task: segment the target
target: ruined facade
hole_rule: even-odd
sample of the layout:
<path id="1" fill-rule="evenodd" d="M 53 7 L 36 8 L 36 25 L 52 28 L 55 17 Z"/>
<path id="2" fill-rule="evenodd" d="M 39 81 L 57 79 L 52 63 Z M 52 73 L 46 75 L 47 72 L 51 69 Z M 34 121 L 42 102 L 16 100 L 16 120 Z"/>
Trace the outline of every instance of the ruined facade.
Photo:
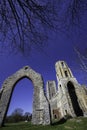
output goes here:
<path id="1" fill-rule="evenodd" d="M 26 66 L 24 67 L 11 76 L 7 78 L 4 82 L 0 91 L 0 125 L 1 127 L 4 123 L 5 118 L 7 113 L 10 102 L 14 88 L 15 87 L 17 82 L 22 79 L 26 77 L 27 78 L 32 82 L 34 88 L 33 97 L 33 106 L 32 119 L 32 123 L 35 124 L 42 124 L 46 125 L 50 124 L 50 118 L 49 107 L 49 103 L 45 95 L 44 96 L 43 81 L 42 76 L 38 73 L 33 70 L 28 66 Z"/>
<path id="2" fill-rule="evenodd" d="M 75 117 L 78 116 L 83 116 L 87 117 L 87 88 L 85 86 L 81 86 L 77 81 L 75 77 L 73 75 L 70 69 L 64 61 L 58 61 L 57 63 L 56 61 L 55 67 L 56 71 L 56 75 L 58 83 L 58 88 L 56 88 L 56 86 L 55 81 L 48 81 L 47 84 L 47 97 L 50 103 L 51 113 L 51 118 L 52 120 L 59 119 L 60 119 L 67 116 Z"/>
<path id="3" fill-rule="evenodd" d="M 52 120 L 58 120 L 66 116 L 76 117 L 77 116 L 87 116 L 87 89 L 85 86 L 81 86 L 73 75 L 70 69 L 64 61 L 57 61 L 55 65 L 57 81 L 58 81 L 58 85 L 56 88 L 56 84 L 55 81 L 47 81 L 46 90 L 46 94 L 45 96 L 44 90 L 44 86 L 42 76 L 38 73 L 33 70 L 28 66 L 26 66 L 21 69 L 11 76 L 6 79 L 3 84 L 1 89 L 0 90 L 0 125 L 1 127 L 4 123 L 5 118 L 7 113 L 10 102 L 14 88 L 17 82 L 22 79 L 26 77 L 27 78 L 32 82 L 34 88 L 33 97 L 33 103 L 32 122 L 34 124 L 42 124 L 46 125 L 50 124 Z"/>

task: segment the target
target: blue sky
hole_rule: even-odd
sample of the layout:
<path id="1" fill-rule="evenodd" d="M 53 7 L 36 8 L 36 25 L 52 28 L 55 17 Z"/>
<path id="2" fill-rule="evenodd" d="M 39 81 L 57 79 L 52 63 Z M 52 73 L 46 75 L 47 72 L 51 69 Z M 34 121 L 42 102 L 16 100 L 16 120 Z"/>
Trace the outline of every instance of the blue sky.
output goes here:
<path id="1" fill-rule="evenodd" d="M 73 38 L 69 38 L 63 34 L 61 36 L 60 33 L 53 33 L 47 42 L 48 44 L 42 49 L 44 50 L 38 51 L 38 50 L 34 48 L 31 52 L 30 55 L 24 56 L 19 53 L 17 54 L 8 54 L 6 53 L 0 54 L 0 86 L 1 86 L 3 82 L 7 77 L 11 75 L 24 66 L 28 65 L 37 72 L 41 74 L 42 74 L 44 81 L 44 87 L 45 87 L 47 80 L 56 80 L 55 64 L 57 60 L 62 60 L 66 61 L 68 65 L 71 69 L 74 75 L 77 79 L 79 83 L 84 84 L 86 84 L 86 82 L 85 78 L 86 74 L 82 71 L 81 70 L 79 65 L 77 61 L 78 61 L 78 59 L 77 55 L 74 51 L 74 49 L 75 41 L 77 41 L 77 37 L 76 36 L 76 40 L 74 36 L 74 41 L 72 43 L 72 40 Z M 32 102 L 33 90 L 33 86 L 31 82 L 27 79 L 21 79 L 23 80 L 19 81 L 15 87 L 12 98 L 9 108 L 8 114 L 11 114 L 15 108 L 22 108 L 24 111 L 25 112 L 27 111 L 32 112 Z M 78 41 L 79 43 L 79 40 Z"/>
<path id="2" fill-rule="evenodd" d="M 77 47 L 85 49 L 84 48 L 87 43 L 86 44 L 87 40 L 87 27 L 86 25 L 87 21 L 87 17 L 85 17 L 84 16 L 82 25 L 83 24 L 82 28 L 76 27 L 72 30 L 72 28 L 67 34 L 66 32 L 62 32 L 59 30 L 55 32 L 51 31 L 49 31 L 49 36 L 48 41 L 45 41 L 45 44 L 46 43 L 42 49 L 34 47 L 32 49 L 30 53 L 24 56 L 25 55 L 20 54 L 20 52 L 16 54 L 12 53 L 7 53 L 7 50 L 4 50 L 4 53 L 0 53 L 0 89 L 4 81 L 7 77 L 11 75 L 24 66 L 28 65 L 37 72 L 41 74 L 44 80 L 44 88 L 46 85 L 47 80 L 56 80 L 55 63 L 59 60 L 64 60 L 68 65 L 70 67 L 73 74 L 76 78 L 80 84 L 87 84 L 86 75 L 87 74 L 83 71 L 81 69 L 79 64 L 80 64 L 78 57 L 74 50 L 74 47 L 79 46 Z M 27 78 L 20 80 L 16 85 L 13 93 L 11 102 L 9 107 L 8 114 L 11 114 L 14 110 L 16 108 L 21 108 L 25 111 L 23 112 L 32 112 L 32 106 L 33 86 L 31 82 Z M 9 48 L 8 46 L 8 50 L 9 52 Z"/>

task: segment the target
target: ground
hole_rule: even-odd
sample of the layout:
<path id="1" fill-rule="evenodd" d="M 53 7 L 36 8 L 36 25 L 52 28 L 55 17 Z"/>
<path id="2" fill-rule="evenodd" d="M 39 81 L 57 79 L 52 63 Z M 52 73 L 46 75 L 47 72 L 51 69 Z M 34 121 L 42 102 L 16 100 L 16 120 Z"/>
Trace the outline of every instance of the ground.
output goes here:
<path id="1" fill-rule="evenodd" d="M 59 123 L 57 125 L 57 123 L 51 126 L 52 125 L 46 126 L 39 125 L 41 126 L 32 125 L 31 123 L 27 122 L 13 123 L 9 124 L 5 124 L 5 126 L 1 128 L 0 129 L 1 130 L 86 130 L 87 128 L 87 118 L 81 117 L 77 118 L 69 119 L 68 121 Z"/>

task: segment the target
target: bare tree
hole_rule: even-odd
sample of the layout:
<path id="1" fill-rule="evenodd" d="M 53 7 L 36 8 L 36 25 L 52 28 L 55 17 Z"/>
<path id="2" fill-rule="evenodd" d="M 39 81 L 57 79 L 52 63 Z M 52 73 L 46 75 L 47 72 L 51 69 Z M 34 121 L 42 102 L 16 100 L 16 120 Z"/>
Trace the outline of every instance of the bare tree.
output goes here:
<path id="1" fill-rule="evenodd" d="M 11 50 L 13 46 L 13 49 L 20 49 L 23 53 L 26 48 L 30 49 L 33 44 L 39 46 L 37 45 L 43 44 L 43 41 L 48 38 L 47 37 L 46 32 L 47 28 L 54 28 L 54 24 L 53 24 L 56 19 L 55 14 L 54 2 L 52 1 L 49 2 L 49 0 L 47 2 L 45 1 L 43 2 L 42 0 L 38 1 L 40 0 L 1 0 L 0 3 L 0 38 L 1 42 L 5 41 L 5 44 L 4 44 L 6 47 L 6 42 L 9 42 L 9 49 L 11 45 Z M 8 44 L 7 45 L 8 47 Z"/>
<path id="2" fill-rule="evenodd" d="M 29 112 L 25 112 L 24 116 L 25 118 L 24 117 L 25 121 L 31 121 L 32 117 L 32 114 Z"/>
<path id="3" fill-rule="evenodd" d="M 39 45 L 44 45 L 43 42 L 43 41 L 47 39 L 47 33 L 46 33 L 48 29 L 56 29 L 63 32 L 73 28 L 73 26 L 79 26 L 80 29 L 81 27 L 79 23 L 82 23 L 82 19 L 83 15 L 87 10 L 87 1 L 85 0 L 0 0 L 0 39 L 2 44 L 4 40 L 5 42 L 6 43 L 2 46 L 9 46 L 9 48 L 17 50 L 19 49 L 20 50 L 23 52 L 28 48 L 29 49 L 34 45 L 38 46 Z M 9 44 L 9 45 L 7 44 L 8 42 Z"/>
<path id="4" fill-rule="evenodd" d="M 21 115 L 22 117 L 23 113 L 23 110 L 20 108 L 16 108 L 12 113 L 12 115 Z"/>
<path id="5" fill-rule="evenodd" d="M 21 108 L 17 108 L 12 112 L 11 116 L 14 120 L 14 122 L 18 122 L 23 120 L 23 110 Z"/>
<path id="6" fill-rule="evenodd" d="M 69 0 L 71 1 L 71 5 L 70 3 L 67 9 L 67 13 L 68 12 L 67 18 L 69 21 L 68 28 L 70 28 L 74 27 L 74 29 L 76 30 L 76 34 L 77 32 L 79 36 L 79 40 L 80 38 L 84 39 L 84 36 L 87 41 L 87 34 L 86 36 L 87 30 L 87 0 Z M 78 59 L 77 59 L 80 66 L 83 71 L 87 72 L 87 43 L 82 41 L 82 44 L 81 42 L 79 43 L 75 43 L 74 46 L 74 50 L 77 55 Z"/>
<path id="7" fill-rule="evenodd" d="M 79 49 L 75 47 L 74 49 L 78 57 L 79 64 L 82 70 L 86 72 L 87 72 L 87 51 L 86 53 L 82 53 L 81 50 L 81 48 Z M 86 48 L 86 50 L 87 50 L 87 49 Z"/>

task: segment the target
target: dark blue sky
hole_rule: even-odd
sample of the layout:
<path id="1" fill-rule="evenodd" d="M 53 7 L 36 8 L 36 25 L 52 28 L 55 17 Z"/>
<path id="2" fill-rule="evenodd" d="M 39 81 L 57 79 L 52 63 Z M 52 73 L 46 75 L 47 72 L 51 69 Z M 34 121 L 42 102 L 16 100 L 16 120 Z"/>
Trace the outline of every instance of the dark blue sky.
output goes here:
<path id="1" fill-rule="evenodd" d="M 42 48 L 44 49 L 37 49 L 36 47 L 32 48 L 31 53 L 30 53 L 27 55 L 23 56 L 20 52 L 16 54 L 12 53 L 10 53 L 8 54 L 6 50 L 4 50 L 4 54 L 0 53 L 0 89 L 4 81 L 7 77 L 11 75 L 24 66 L 28 65 L 37 72 L 41 74 L 42 74 L 44 81 L 44 87 L 45 87 L 47 80 L 56 80 L 55 63 L 59 60 L 64 60 L 68 65 L 70 67 L 73 74 L 75 76 L 79 83 L 83 84 L 87 84 L 86 77 L 87 79 L 86 74 L 85 72 L 81 70 L 79 60 L 77 55 L 74 50 L 74 47 L 78 46 L 79 48 L 84 49 L 87 43 L 87 27 L 86 25 L 87 21 L 87 17 L 83 17 L 83 19 L 82 28 L 76 27 L 72 30 L 71 28 L 68 33 L 66 32 L 62 32 L 59 30 L 54 33 L 55 32 L 50 31 L 48 41 L 45 41 L 46 45 Z M 14 109 L 17 108 L 21 108 L 26 112 L 31 112 L 32 110 L 32 102 L 33 90 L 33 86 L 31 82 L 27 79 L 23 79 L 19 81 L 15 87 L 9 109 L 8 114 L 11 114 Z M 8 46 L 8 50 L 9 52 L 9 48 Z M 87 15 L 86 13 L 85 16 Z"/>
<path id="2" fill-rule="evenodd" d="M 44 81 L 45 85 L 47 80 L 56 80 L 55 64 L 57 60 L 62 60 L 66 61 L 68 65 L 71 69 L 74 75 L 77 79 L 79 83 L 84 84 L 86 84 L 85 76 L 86 74 L 82 71 L 81 70 L 79 65 L 77 61 L 78 61 L 78 59 L 77 55 L 74 51 L 75 42 L 78 42 L 82 40 L 82 37 L 80 40 L 79 38 L 74 36 L 72 37 L 68 37 L 63 34 L 57 33 L 56 34 L 52 33 L 50 38 L 45 42 L 49 43 L 44 47 L 44 49 L 40 51 L 34 48 L 31 52 L 29 56 L 24 56 L 19 53 L 20 54 L 10 54 L 4 53 L 0 55 L 0 86 L 1 86 L 3 82 L 7 77 L 11 75 L 24 66 L 28 65 L 33 69 L 38 72 L 42 74 Z M 27 111 L 31 112 L 32 110 L 32 103 L 33 87 L 32 82 L 27 79 L 21 79 L 23 80 L 19 81 L 15 87 L 9 109 L 9 114 L 16 108 L 22 108 L 25 112 Z M 80 44 L 81 46 L 81 43 Z"/>

